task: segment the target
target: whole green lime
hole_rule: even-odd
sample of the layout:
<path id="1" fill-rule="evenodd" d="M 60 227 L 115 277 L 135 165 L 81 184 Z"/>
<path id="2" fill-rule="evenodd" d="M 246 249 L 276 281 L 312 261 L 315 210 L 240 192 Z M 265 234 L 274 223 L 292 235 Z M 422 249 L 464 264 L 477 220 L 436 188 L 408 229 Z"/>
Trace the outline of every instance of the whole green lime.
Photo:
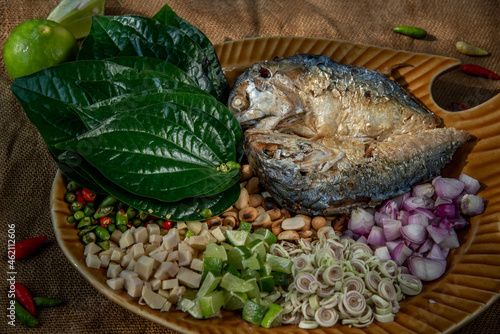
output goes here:
<path id="1" fill-rule="evenodd" d="M 5 67 L 9 75 L 14 78 L 31 74 L 51 66 L 75 59 L 77 51 L 77 44 L 76 40 L 70 31 L 59 23 L 44 19 L 33 19 L 20 24 L 12 31 L 5 44 L 3 54 Z"/>

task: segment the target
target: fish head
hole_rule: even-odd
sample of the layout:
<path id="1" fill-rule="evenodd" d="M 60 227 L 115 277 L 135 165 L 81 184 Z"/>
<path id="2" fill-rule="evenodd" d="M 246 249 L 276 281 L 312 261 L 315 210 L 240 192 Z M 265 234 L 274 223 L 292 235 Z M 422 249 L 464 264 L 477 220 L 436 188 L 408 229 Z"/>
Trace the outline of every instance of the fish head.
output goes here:
<path id="1" fill-rule="evenodd" d="M 229 97 L 228 104 L 229 109 L 239 122 L 243 128 L 252 128 L 260 130 L 272 130 L 283 120 L 290 116 L 301 112 L 302 103 L 291 78 L 280 72 L 278 67 L 271 61 L 267 61 L 254 64 L 245 70 L 235 83 Z"/>

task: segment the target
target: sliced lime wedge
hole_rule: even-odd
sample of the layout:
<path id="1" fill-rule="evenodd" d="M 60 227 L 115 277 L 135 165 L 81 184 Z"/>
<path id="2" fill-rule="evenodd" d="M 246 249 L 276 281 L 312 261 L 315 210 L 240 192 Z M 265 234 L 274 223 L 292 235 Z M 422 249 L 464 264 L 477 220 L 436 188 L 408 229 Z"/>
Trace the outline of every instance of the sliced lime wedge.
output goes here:
<path id="1" fill-rule="evenodd" d="M 249 298 L 259 298 L 260 296 L 260 290 L 257 279 L 258 278 L 252 277 L 248 278 L 246 280 L 247 283 L 251 284 L 252 288 L 252 289 L 246 292 Z"/>
<path id="2" fill-rule="evenodd" d="M 246 300 L 243 308 L 242 315 L 243 319 L 251 323 L 258 325 L 260 325 L 263 319 L 266 312 L 266 307 L 250 300 Z"/>
<path id="3" fill-rule="evenodd" d="M 200 307 L 204 318 L 208 318 L 219 315 L 221 307 L 224 305 L 224 296 L 223 291 L 214 291 L 204 296 L 199 298 Z"/>
<path id="4" fill-rule="evenodd" d="M 253 254 L 257 254 L 263 259 L 267 258 L 266 257 L 267 251 L 267 247 L 268 247 L 265 241 L 263 240 L 257 239 L 248 244 L 248 248 L 251 252 Z"/>
<path id="5" fill-rule="evenodd" d="M 271 304 L 268 308 L 267 312 L 266 312 L 260 325 L 263 327 L 267 328 L 276 327 L 281 325 L 282 319 L 283 307 L 279 305 L 275 304 Z"/>
<path id="6" fill-rule="evenodd" d="M 221 280 L 221 277 L 218 277 L 214 276 L 212 272 L 208 272 L 201 285 L 197 293 L 197 297 L 203 297 L 215 290 L 216 288 L 219 284 Z"/>
<path id="7" fill-rule="evenodd" d="M 222 245 L 218 245 L 214 242 L 210 240 L 206 247 L 204 254 L 205 257 L 217 258 L 221 258 L 223 261 L 227 261 L 227 254 L 225 249 Z"/>
<path id="8" fill-rule="evenodd" d="M 240 270 L 244 268 L 243 263 L 243 261 L 251 256 L 251 252 L 250 251 L 247 247 L 243 246 L 235 246 L 234 248 L 230 250 L 227 254 L 227 259 L 228 263 L 232 265 L 235 268 Z"/>
<path id="9" fill-rule="evenodd" d="M 274 291 L 275 283 L 273 276 L 269 275 L 270 276 L 264 276 L 260 278 L 260 285 L 261 291 L 266 292 L 270 292 Z"/>
<path id="10" fill-rule="evenodd" d="M 92 16 L 97 15 L 104 15 L 106 0 L 62 0 L 49 15 L 47 19 L 57 22 L 69 29 L 72 32 L 76 39 L 80 39 L 86 37 L 90 31 L 92 20 Z"/>
<path id="11" fill-rule="evenodd" d="M 291 274 L 292 268 L 292 261 L 286 258 L 276 256 L 272 254 L 267 254 L 266 257 L 266 261 L 270 266 L 273 271 L 281 272 L 282 273 Z"/>
<path id="12" fill-rule="evenodd" d="M 238 292 L 234 292 L 226 290 L 224 290 L 224 296 L 225 302 L 223 308 L 230 311 L 234 310 L 238 310 L 243 308 L 245 302 L 248 298 L 246 293 Z"/>
<path id="13" fill-rule="evenodd" d="M 264 240 L 266 241 L 268 245 L 273 245 L 271 244 L 277 243 L 277 237 L 271 230 L 263 228 L 260 228 L 255 231 L 254 230 L 254 234 L 260 235 L 264 236 Z"/>
<path id="14" fill-rule="evenodd" d="M 205 257 L 203 261 L 202 280 L 204 280 L 209 272 L 210 272 L 215 276 L 221 276 L 222 274 L 223 262 L 221 258 L 207 257 Z"/>
<path id="15" fill-rule="evenodd" d="M 251 232 L 252 226 L 252 224 L 248 222 L 240 222 L 239 230 L 250 232 Z"/>
<path id="16" fill-rule="evenodd" d="M 246 240 L 248 236 L 250 233 L 246 231 L 234 230 L 227 230 L 226 233 L 227 238 L 230 243 L 234 246 L 241 246 L 245 245 Z"/>
<path id="17" fill-rule="evenodd" d="M 259 270 L 263 269 L 264 265 L 263 261 L 260 255 L 256 253 L 253 254 L 253 255 L 248 258 L 243 260 L 243 267 L 258 271 Z"/>
<path id="18" fill-rule="evenodd" d="M 236 292 L 244 292 L 246 293 L 254 289 L 254 288 L 253 284 L 232 274 L 228 272 L 224 274 L 220 283 L 220 286 L 225 289 L 229 291 Z"/>

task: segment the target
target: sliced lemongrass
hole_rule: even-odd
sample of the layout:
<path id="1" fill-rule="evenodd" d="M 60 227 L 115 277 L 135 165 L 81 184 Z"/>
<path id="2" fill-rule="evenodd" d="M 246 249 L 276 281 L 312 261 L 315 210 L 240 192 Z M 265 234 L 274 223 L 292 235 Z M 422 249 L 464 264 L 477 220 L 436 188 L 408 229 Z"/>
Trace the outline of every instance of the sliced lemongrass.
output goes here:
<path id="1" fill-rule="evenodd" d="M 361 278 L 357 276 L 353 276 L 348 278 L 344 281 L 343 289 L 344 293 L 346 293 L 352 291 L 356 291 L 362 295 L 365 289 L 365 283 L 362 278 Z"/>
<path id="2" fill-rule="evenodd" d="M 379 274 L 375 271 L 371 270 L 372 271 L 367 272 L 364 278 L 365 281 L 365 285 L 370 292 L 375 293 L 377 292 L 378 286 L 381 280 L 381 278 Z"/>
<path id="3" fill-rule="evenodd" d="M 323 298 L 328 297 L 334 294 L 335 292 L 335 287 L 330 285 L 324 285 L 317 289 L 316 291 L 317 295 Z"/>
<path id="4" fill-rule="evenodd" d="M 315 313 L 315 309 L 311 307 L 308 300 L 303 303 L 302 304 L 301 309 L 302 315 L 303 315 L 305 320 L 312 320 L 314 317 Z"/>
<path id="5" fill-rule="evenodd" d="M 271 245 L 270 248 L 270 253 L 276 256 L 289 258 L 289 253 L 287 252 L 282 244 L 274 243 L 276 244 Z"/>
<path id="6" fill-rule="evenodd" d="M 387 278 L 384 279 L 383 278 L 379 284 L 377 292 L 378 292 L 378 295 L 388 301 L 392 301 L 395 300 L 397 296 L 395 288 L 392 280 Z"/>
<path id="7" fill-rule="evenodd" d="M 334 264 L 329 266 L 324 270 L 322 274 L 323 276 L 323 280 L 328 284 L 334 286 L 336 282 L 342 280 L 344 271 L 342 267 L 338 264 Z"/>
<path id="8" fill-rule="evenodd" d="M 310 306 L 315 310 L 317 310 L 320 306 L 320 299 L 318 295 L 311 295 L 308 300 Z"/>
<path id="9" fill-rule="evenodd" d="M 422 290 L 423 285 L 421 280 L 416 277 L 416 276 L 409 274 L 400 274 L 397 279 L 398 279 L 399 286 L 401 289 L 402 293 L 413 296 L 419 294 Z"/>
<path id="10" fill-rule="evenodd" d="M 366 300 L 362 294 L 358 292 L 353 290 L 348 292 L 343 295 L 342 303 L 347 313 L 354 316 L 358 316 L 362 314 L 365 310 L 366 306 Z"/>
<path id="11" fill-rule="evenodd" d="M 314 329 L 319 327 L 319 324 L 315 321 L 307 320 L 303 320 L 299 322 L 298 327 L 304 329 Z"/>
<path id="12" fill-rule="evenodd" d="M 383 315 L 375 313 L 374 317 L 376 321 L 383 323 L 386 323 L 394 321 L 394 315 L 393 313 L 383 314 Z"/>
<path id="13" fill-rule="evenodd" d="M 300 272 L 295 279 L 295 284 L 297 291 L 307 294 L 311 292 L 310 287 L 311 284 L 316 281 L 316 277 L 311 273 L 307 272 Z"/>
<path id="14" fill-rule="evenodd" d="M 337 322 L 339 318 L 339 316 L 337 312 L 332 308 L 321 307 L 317 310 L 316 310 L 314 318 L 319 325 L 323 327 L 330 327 L 334 326 Z"/>

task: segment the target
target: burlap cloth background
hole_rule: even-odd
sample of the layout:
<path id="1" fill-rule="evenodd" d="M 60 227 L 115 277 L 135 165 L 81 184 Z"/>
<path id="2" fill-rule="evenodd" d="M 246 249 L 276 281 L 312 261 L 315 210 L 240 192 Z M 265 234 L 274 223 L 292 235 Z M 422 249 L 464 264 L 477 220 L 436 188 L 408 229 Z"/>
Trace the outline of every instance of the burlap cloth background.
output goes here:
<path id="1" fill-rule="evenodd" d="M 49 212 L 49 191 L 57 169 L 35 127 L 31 125 L 9 89 L 12 81 L 4 70 L 2 58 L 0 73 L 0 241 L 1 249 L 0 332 L 33 333 L 162 333 L 171 331 L 132 313 L 104 298 L 83 279 L 64 256 L 55 239 Z M 302 0 L 283 1 L 275 0 L 172 0 L 167 1 L 176 12 L 206 33 L 212 43 L 220 43 L 226 40 L 260 36 L 287 35 L 331 38 L 459 58 L 464 63 L 472 62 L 500 72 L 500 0 L 422 1 L 386 0 L 338 1 Z M 67 303 L 63 307 L 46 309 L 38 315 L 41 324 L 32 330 L 19 324 L 14 328 L 7 325 L 5 314 L 7 305 L 6 262 L 6 223 L 15 223 L 17 240 L 44 234 L 48 235 L 47 244 L 36 257 L 16 262 L 17 278 L 36 295 L 62 298 Z M 436 81 L 433 87 L 433 96 L 444 109 L 449 109 L 452 101 L 460 102 L 471 107 L 487 100 L 500 92 L 500 82 L 468 76 L 457 70 L 447 74 Z M 2 48 L 8 35 L 17 24 L 33 18 L 45 18 L 60 0 L 0 0 L 0 44 Z M 107 14 L 135 14 L 151 16 L 159 10 L 166 1 L 156 0 L 123 0 L 121 7 L 116 0 L 108 0 Z M 462 329 L 458 333 L 500 333 L 500 302 L 497 302 Z M 460 55 L 453 46 L 457 40 L 465 40 L 489 50 L 492 56 L 480 58 Z M 424 40 L 415 40 L 390 32 L 395 25 L 413 25 L 425 28 L 431 36 Z"/>

